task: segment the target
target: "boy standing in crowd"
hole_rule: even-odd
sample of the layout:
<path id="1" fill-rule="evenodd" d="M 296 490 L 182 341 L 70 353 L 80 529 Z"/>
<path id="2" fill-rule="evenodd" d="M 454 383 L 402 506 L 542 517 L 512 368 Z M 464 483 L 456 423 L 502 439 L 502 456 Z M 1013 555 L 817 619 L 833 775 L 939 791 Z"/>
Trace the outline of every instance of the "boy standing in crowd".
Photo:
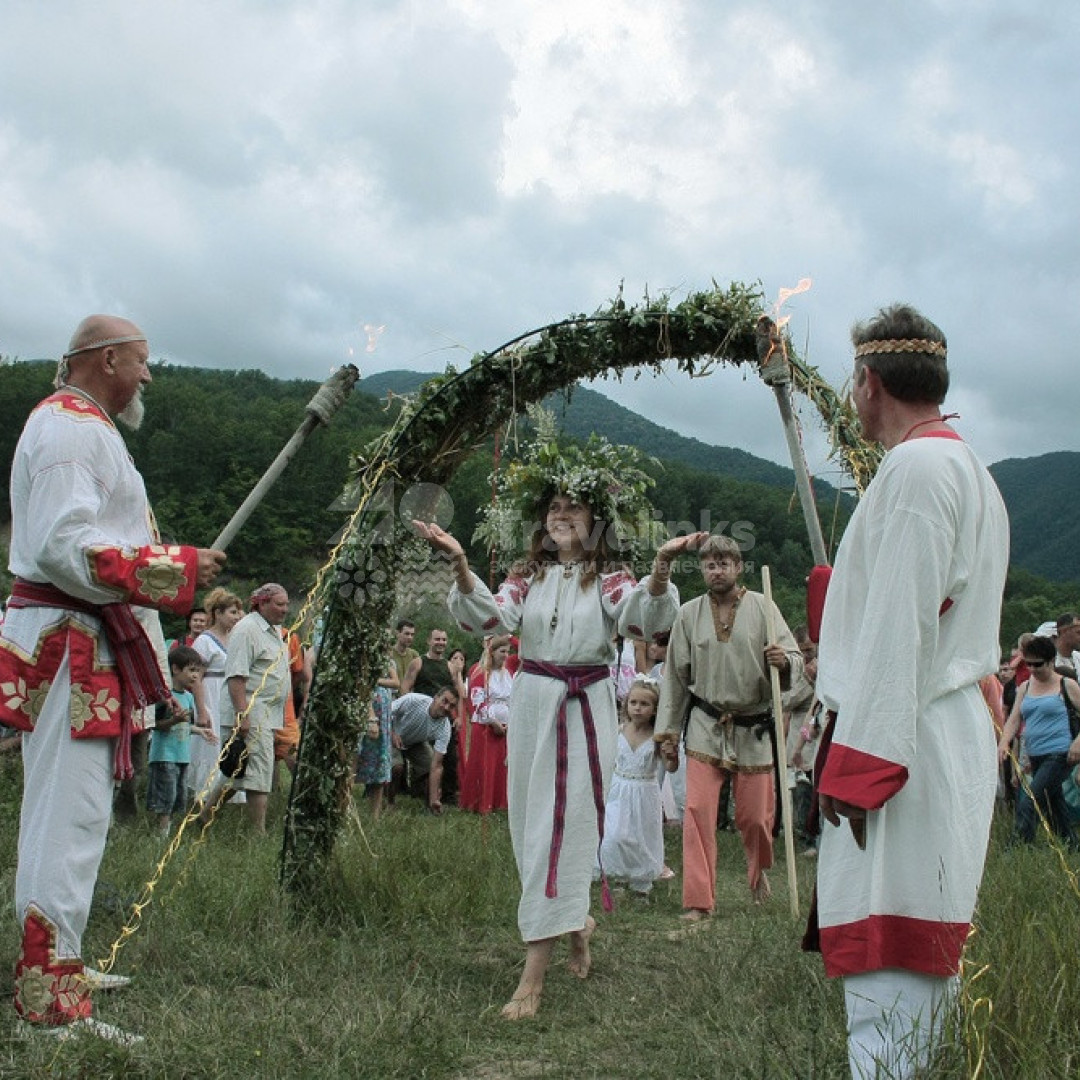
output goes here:
<path id="1" fill-rule="evenodd" d="M 190 737 L 195 708 L 194 691 L 202 677 L 203 663 L 198 653 L 188 646 L 178 645 L 170 651 L 168 657 L 173 697 L 179 708 L 174 712 L 168 703 L 159 704 L 155 716 L 155 726 L 151 734 L 147 795 L 147 810 L 157 816 L 157 827 L 162 836 L 169 835 L 172 813 L 184 813 L 184 779 L 190 759 Z"/>

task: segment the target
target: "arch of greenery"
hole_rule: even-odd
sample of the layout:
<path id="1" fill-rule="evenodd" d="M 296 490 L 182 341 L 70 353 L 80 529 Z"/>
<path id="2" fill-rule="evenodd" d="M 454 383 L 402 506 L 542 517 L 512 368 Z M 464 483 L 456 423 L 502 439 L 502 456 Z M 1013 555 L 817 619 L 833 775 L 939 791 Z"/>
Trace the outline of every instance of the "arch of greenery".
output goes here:
<path id="1" fill-rule="evenodd" d="M 401 494 L 414 484 L 444 485 L 466 457 L 528 405 L 582 380 L 639 368 L 659 373 L 673 366 L 691 377 L 703 377 L 722 365 L 760 367 L 755 329 L 766 310 L 761 289 L 736 283 L 691 295 L 676 304 L 666 295 L 631 306 L 620 297 L 594 315 L 578 315 L 525 334 L 473 360 L 467 369 L 430 380 L 403 408 L 391 428 L 356 456 L 348 496 L 354 513 L 312 597 L 323 617 L 317 676 L 310 692 L 299 759 L 287 812 L 281 868 L 282 883 L 294 896 L 311 897 L 330 868 L 335 841 L 348 813 L 354 750 L 367 719 L 369 702 L 387 661 L 387 630 L 394 616 L 399 579 L 430 564 L 431 551 L 402 524 L 399 504 Z M 833 449 L 860 489 L 876 469 L 876 455 L 861 441 L 852 408 L 784 341 L 784 353 L 792 385 L 815 406 L 829 434 Z"/>

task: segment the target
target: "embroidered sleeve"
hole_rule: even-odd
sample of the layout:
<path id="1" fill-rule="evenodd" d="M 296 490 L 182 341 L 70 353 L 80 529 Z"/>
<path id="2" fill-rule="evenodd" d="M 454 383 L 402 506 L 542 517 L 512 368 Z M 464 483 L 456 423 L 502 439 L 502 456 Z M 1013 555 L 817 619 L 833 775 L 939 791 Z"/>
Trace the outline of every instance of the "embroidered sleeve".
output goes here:
<path id="1" fill-rule="evenodd" d="M 626 571 L 604 576 L 602 587 L 602 602 L 606 613 L 616 624 L 619 634 L 627 638 L 649 641 L 659 641 L 669 632 L 679 608 L 679 596 L 677 588 L 669 583 L 666 593 L 656 597 L 649 592 L 649 577 L 637 582 Z"/>
<path id="2" fill-rule="evenodd" d="M 20 511 L 33 550 L 34 574 L 70 594 L 95 604 L 126 602 L 183 613 L 191 609 L 196 585 L 197 563 L 196 549 L 160 545 L 143 484 L 113 426 L 83 399 L 60 400 L 58 405 L 50 399 L 55 408 L 39 409 L 32 418 L 35 442 L 25 455 L 25 502 Z"/>
<path id="3" fill-rule="evenodd" d="M 116 591 L 119 598 L 138 605 L 182 613 L 189 611 L 194 601 L 197 571 L 196 548 L 173 545 L 148 545 L 141 547 L 96 546 L 88 549 L 86 555 L 91 581 Z"/>
<path id="4" fill-rule="evenodd" d="M 484 673 L 478 664 L 471 674 L 468 685 L 469 696 L 468 707 L 470 718 L 479 723 L 487 723 L 487 689 L 485 685 Z"/>
<path id="5" fill-rule="evenodd" d="M 452 585 L 447 606 L 463 631 L 483 636 L 501 631 L 514 633 L 520 624 L 523 609 L 529 586 L 527 579 L 513 574 L 504 581 L 497 594 L 493 595 L 484 583 L 474 574 L 473 579 L 473 592 L 466 594 L 461 593 L 456 584 Z"/>

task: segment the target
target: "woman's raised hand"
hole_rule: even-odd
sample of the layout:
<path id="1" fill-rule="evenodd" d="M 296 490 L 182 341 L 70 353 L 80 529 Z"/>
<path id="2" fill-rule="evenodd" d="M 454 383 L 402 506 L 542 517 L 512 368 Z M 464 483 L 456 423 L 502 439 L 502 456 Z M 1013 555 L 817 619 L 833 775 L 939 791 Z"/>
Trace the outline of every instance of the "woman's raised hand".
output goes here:
<path id="1" fill-rule="evenodd" d="M 455 537 L 435 523 L 426 523 L 415 518 L 412 523 L 419 535 L 426 540 L 437 550 L 443 551 L 452 558 L 464 555 L 463 547 Z"/>
<path id="2" fill-rule="evenodd" d="M 687 551 L 693 551 L 698 549 L 711 534 L 707 531 L 701 531 L 690 534 L 678 536 L 666 541 L 657 551 L 657 557 L 668 561 Z"/>
<path id="3" fill-rule="evenodd" d="M 467 595 L 473 591 L 473 580 L 462 545 L 455 537 L 435 523 L 428 523 L 415 519 L 412 523 L 418 534 L 429 542 L 435 550 L 445 553 L 450 559 L 458 589 L 462 594 Z"/>

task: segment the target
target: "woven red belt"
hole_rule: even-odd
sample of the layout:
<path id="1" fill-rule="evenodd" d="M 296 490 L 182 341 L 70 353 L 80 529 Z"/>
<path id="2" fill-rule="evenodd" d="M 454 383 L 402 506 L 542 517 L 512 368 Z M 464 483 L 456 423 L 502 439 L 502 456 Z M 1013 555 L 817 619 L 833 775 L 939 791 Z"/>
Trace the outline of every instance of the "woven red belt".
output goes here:
<path id="1" fill-rule="evenodd" d="M 171 694 L 164 681 L 154 648 L 130 606 L 123 603 L 96 605 L 67 594 L 53 585 L 15 578 L 8 606 L 12 608 L 44 607 L 78 611 L 101 619 L 107 640 L 116 661 L 121 690 L 120 736 L 113 775 L 119 780 L 128 779 L 134 775 L 131 757 L 132 719 L 133 709 L 168 700 Z"/>
<path id="2" fill-rule="evenodd" d="M 566 791 L 568 764 L 567 701 L 575 698 L 580 700 L 582 719 L 588 754 L 594 802 L 597 816 L 599 840 L 602 844 L 604 833 L 604 804 L 603 781 L 594 720 L 587 692 L 587 687 L 611 677 L 610 669 L 603 665 L 565 665 L 522 659 L 520 671 L 559 680 L 566 684 L 566 691 L 560 700 L 556 723 L 556 765 L 554 814 L 545 895 L 549 898 L 557 898 L 557 868 L 565 829 Z M 609 888 L 600 862 L 602 902 L 605 909 L 610 911 L 612 906 Z"/>

